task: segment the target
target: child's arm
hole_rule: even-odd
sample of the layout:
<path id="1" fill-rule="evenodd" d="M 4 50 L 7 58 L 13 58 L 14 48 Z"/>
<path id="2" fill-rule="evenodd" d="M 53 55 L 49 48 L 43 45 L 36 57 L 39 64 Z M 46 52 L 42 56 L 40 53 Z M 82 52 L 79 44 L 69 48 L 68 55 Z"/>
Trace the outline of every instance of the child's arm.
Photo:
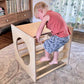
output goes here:
<path id="1" fill-rule="evenodd" d="M 43 18 L 41 23 L 38 29 L 36 34 L 36 38 L 39 43 L 42 43 L 40 41 L 40 37 L 45 25 L 47 24 L 45 23 L 49 20 L 49 16 L 48 15 Z"/>

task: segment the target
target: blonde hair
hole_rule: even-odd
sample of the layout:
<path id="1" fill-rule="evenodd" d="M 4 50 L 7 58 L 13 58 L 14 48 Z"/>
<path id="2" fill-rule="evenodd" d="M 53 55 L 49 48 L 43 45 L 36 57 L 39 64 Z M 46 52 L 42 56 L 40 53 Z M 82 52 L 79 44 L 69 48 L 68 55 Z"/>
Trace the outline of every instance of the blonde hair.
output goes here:
<path id="1" fill-rule="evenodd" d="M 49 6 L 45 3 L 43 2 L 38 2 L 34 7 L 34 15 L 36 15 L 37 14 L 39 9 L 43 9 Z"/>

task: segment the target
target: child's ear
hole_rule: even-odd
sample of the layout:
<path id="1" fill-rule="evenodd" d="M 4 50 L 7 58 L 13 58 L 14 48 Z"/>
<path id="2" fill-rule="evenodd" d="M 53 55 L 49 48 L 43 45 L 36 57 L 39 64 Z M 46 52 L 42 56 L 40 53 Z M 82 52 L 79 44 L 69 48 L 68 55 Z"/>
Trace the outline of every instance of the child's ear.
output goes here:
<path id="1" fill-rule="evenodd" d="M 43 13 L 43 10 L 42 9 L 38 9 L 39 12 Z"/>

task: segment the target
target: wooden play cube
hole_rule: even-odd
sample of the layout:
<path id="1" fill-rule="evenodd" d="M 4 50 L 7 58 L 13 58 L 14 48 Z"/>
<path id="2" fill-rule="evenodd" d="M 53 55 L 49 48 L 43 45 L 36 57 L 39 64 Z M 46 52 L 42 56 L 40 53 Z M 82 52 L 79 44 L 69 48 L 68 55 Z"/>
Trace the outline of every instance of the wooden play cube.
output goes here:
<path id="1" fill-rule="evenodd" d="M 16 55 L 15 56 L 16 59 L 21 65 L 28 74 L 33 80 L 35 83 L 36 81 L 37 80 L 51 72 L 67 64 L 68 64 L 69 61 L 70 49 L 72 34 L 70 35 L 70 39 L 68 43 L 65 44 L 59 52 L 58 62 L 59 60 L 58 64 L 50 65 L 49 66 L 49 62 L 41 62 L 40 63 L 39 58 L 44 55 L 44 51 L 43 44 L 40 44 L 36 42 L 36 33 L 38 28 L 40 24 L 40 22 L 35 22 L 37 23 L 33 23 L 17 26 L 11 25 L 12 29 L 13 43 L 14 43 Z M 45 40 L 50 38 L 51 34 L 50 35 L 50 30 L 49 30 L 45 27 L 41 36 L 42 43 L 44 43 Z M 73 28 L 69 27 L 69 28 L 72 33 L 73 29 Z M 51 54 L 51 58 L 52 60 L 52 56 Z"/>

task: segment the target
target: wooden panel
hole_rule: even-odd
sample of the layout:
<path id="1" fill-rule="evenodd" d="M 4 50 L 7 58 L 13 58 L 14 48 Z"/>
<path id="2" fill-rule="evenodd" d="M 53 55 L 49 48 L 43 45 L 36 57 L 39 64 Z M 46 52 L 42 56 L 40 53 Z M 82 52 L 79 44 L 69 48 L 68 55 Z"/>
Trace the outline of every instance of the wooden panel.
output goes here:
<path id="1" fill-rule="evenodd" d="M 29 0 L 29 4 L 30 10 L 26 10 L 18 13 L 9 14 L 8 16 L 7 9 L 6 0 L 1 0 L 0 2 L 0 6 L 4 8 L 5 10 L 5 15 L 8 17 L 4 18 L 6 16 L 0 16 L 0 28 L 8 26 L 12 23 L 17 23 L 30 18 L 32 17 L 31 4 L 31 2 L 33 1 Z M 1 18 L 2 18 L 2 19 L 1 20 Z"/>
<path id="2" fill-rule="evenodd" d="M 0 0 L 0 1 L 4 1 L 5 0 Z"/>
<path id="3" fill-rule="evenodd" d="M 5 15 L 0 17 L 0 27 L 5 26 L 6 26 L 17 21 L 17 15 L 15 14 L 8 14 L 10 15 Z"/>
<path id="4" fill-rule="evenodd" d="M 36 66 L 35 59 L 36 61 L 35 53 L 36 49 L 35 51 L 35 39 L 26 34 L 22 31 L 17 28 L 15 27 L 17 26 L 12 25 L 12 28 L 13 40 L 15 46 L 16 56 L 15 57 L 24 69 L 35 82 L 36 80 Z M 27 47 L 30 55 L 30 64 L 28 65 L 27 66 L 19 55 L 17 48 L 16 42 L 19 37 L 19 35 L 21 39 L 22 38 L 26 44 Z M 16 32 L 17 32 L 17 33 L 16 34 Z"/>
<path id="5" fill-rule="evenodd" d="M 11 14 L 6 15 L 2 16 L 0 16 L 0 27 L 2 27 L 10 25 L 10 24 L 18 22 L 29 18 L 32 16 L 30 11 L 23 11 L 25 12 Z"/>
<path id="6" fill-rule="evenodd" d="M 31 11 L 23 11 L 25 12 L 21 12 L 17 13 L 17 20 L 22 20 L 27 19 L 31 17 Z"/>
<path id="7" fill-rule="evenodd" d="M 7 21 L 6 22 L 7 19 L 5 14 L 4 16 L 0 16 L 0 27 L 6 25 Z"/>
<path id="8" fill-rule="evenodd" d="M 6 18 L 7 20 L 6 15 L 2 16 L 0 16 L 0 25 L 4 24 L 5 22 L 6 24 Z"/>
<path id="9" fill-rule="evenodd" d="M 17 21 L 17 14 L 10 14 L 8 15 L 7 16 L 7 21 L 6 19 L 7 23 L 12 23 Z"/>
<path id="10" fill-rule="evenodd" d="M 24 32 L 32 37 L 35 37 L 36 35 L 37 30 L 41 22 L 35 22 L 37 23 L 32 23 L 24 25 L 16 26 L 18 28 Z M 42 34 L 45 34 L 50 32 L 50 30 L 46 28 L 46 25 L 45 27 Z"/>

